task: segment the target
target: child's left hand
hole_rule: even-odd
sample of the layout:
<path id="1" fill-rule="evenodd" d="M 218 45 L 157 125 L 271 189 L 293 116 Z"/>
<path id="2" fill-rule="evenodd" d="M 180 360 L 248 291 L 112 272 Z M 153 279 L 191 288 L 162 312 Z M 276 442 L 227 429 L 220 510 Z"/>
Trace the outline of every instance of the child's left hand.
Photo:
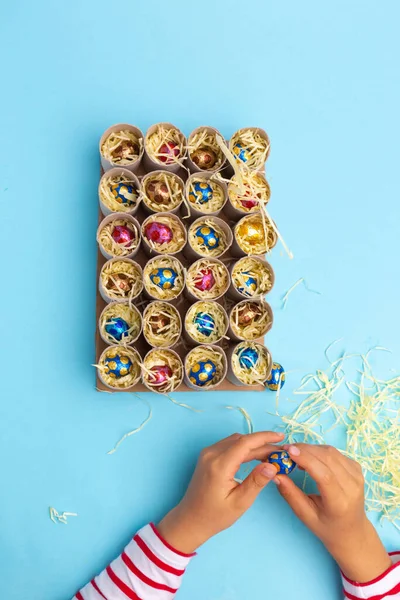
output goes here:
<path id="1" fill-rule="evenodd" d="M 282 442 L 284 434 L 272 432 L 260 432 L 247 435 L 235 434 L 203 450 L 200 456 L 193 478 L 183 499 L 158 525 L 159 532 L 172 546 L 185 553 L 191 553 L 211 537 L 232 525 L 252 505 L 259 493 L 276 475 L 276 468 L 269 464 L 258 464 L 241 484 L 237 483 L 234 478 L 241 464 L 254 460 L 264 460 L 276 447 L 271 444 Z"/>

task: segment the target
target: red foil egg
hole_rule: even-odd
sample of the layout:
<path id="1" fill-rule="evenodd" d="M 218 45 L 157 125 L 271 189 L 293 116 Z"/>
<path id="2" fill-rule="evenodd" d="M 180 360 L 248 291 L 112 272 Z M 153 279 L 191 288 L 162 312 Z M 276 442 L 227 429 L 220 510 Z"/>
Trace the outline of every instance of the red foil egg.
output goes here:
<path id="1" fill-rule="evenodd" d="M 258 205 L 258 201 L 254 199 L 248 198 L 250 199 L 241 199 L 241 203 L 244 208 L 251 209 L 257 206 Z"/>
<path id="2" fill-rule="evenodd" d="M 173 239 L 173 235 L 172 231 L 169 226 L 163 223 L 154 221 L 154 222 L 149 223 L 145 226 L 144 233 L 146 238 L 151 241 L 158 244 L 162 244 L 169 243 Z"/>
<path id="3" fill-rule="evenodd" d="M 215 278 L 213 273 L 211 269 L 201 269 L 199 273 L 194 284 L 196 288 L 202 291 L 210 291 L 215 283 Z"/>
<path id="4" fill-rule="evenodd" d="M 168 142 L 162 145 L 159 150 L 159 155 L 158 157 L 160 161 L 166 164 L 170 164 L 174 162 L 174 158 L 178 157 L 180 152 L 179 147 L 176 143 L 172 142 Z"/>
<path id="5" fill-rule="evenodd" d="M 114 241 L 118 244 L 129 246 L 135 238 L 135 234 L 132 230 L 125 226 L 115 226 L 112 232 L 112 237 Z"/>
<path id="6" fill-rule="evenodd" d="M 149 382 L 151 385 L 158 386 L 162 385 L 167 382 L 168 379 L 172 377 L 173 374 L 171 368 L 167 365 L 155 365 L 150 369 L 151 373 Z"/>

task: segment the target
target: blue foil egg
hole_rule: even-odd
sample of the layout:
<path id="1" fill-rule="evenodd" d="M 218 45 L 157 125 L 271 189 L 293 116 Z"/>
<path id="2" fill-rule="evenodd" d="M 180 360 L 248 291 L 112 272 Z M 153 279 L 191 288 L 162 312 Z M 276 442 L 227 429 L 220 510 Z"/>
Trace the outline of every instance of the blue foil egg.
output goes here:
<path id="1" fill-rule="evenodd" d="M 200 361 L 193 366 L 189 373 L 189 378 L 192 384 L 199 386 L 203 386 L 208 383 L 212 381 L 216 373 L 216 365 L 210 360 L 206 361 Z"/>
<path id="2" fill-rule="evenodd" d="M 123 204 L 127 206 L 131 206 L 135 204 L 137 198 L 136 191 L 133 185 L 125 183 L 117 183 L 119 184 L 114 184 L 110 186 L 111 191 L 115 199 L 118 203 Z"/>
<path id="3" fill-rule="evenodd" d="M 119 317 L 114 317 L 107 321 L 104 328 L 107 333 L 119 342 L 122 338 L 126 336 L 129 329 L 129 325 L 123 318 Z"/>
<path id="4" fill-rule="evenodd" d="M 241 161 L 245 163 L 247 162 L 249 158 L 250 158 L 248 149 L 243 147 L 241 143 L 236 143 L 233 148 L 233 152 L 236 158 Z"/>
<path id="5" fill-rule="evenodd" d="M 294 462 L 286 451 L 278 451 L 271 453 L 268 457 L 267 462 L 274 465 L 277 470 L 277 474 L 287 475 L 293 471 L 296 467 L 296 463 Z"/>
<path id="6" fill-rule="evenodd" d="M 105 374 L 106 374 L 114 378 L 120 378 L 126 375 L 131 371 L 132 367 L 132 362 L 129 357 L 122 354 L 115 353 L 115 355 L 111 355 L 106 357 L 104 362 L 106 367 Z"/>
<path id="7" fill-rule="evenodd" d="M 282 388 L 285 382 L 285 372 L 283 368 L 279 363 L 273 362 L 270 377 L 266 382 L 266 386 L 271 390 L 275 391 L 279 388 Z"/>
<path id="8" fill-rule="evenodd" d="M 254 368 L 257 362 L 258 358 L 258 353 L 255 349 L 251 348 L 246 348 L 238 353 L 239 361 L 240 366 L 245 369 L 250 369 Z"/>
<path id="9" fill-rule="evenodd" d="M 206 248 L 211 249 L 215 248 L 219 246 L 219 236 L 215 230 L 211 227 L 205 225 L 197 228 L 195 233 L 196 237 L 201 239 Z"/>
<path id="10" fill-rule="evenodd" d="M 251 276 L 249 276 L 244 282 L 244 287 L 239 287 L 238 290 L 241 293 L 247 296 L 253 296 L 254 294 L 257 290 L 257 282 L 255 278 Z M 249 272 L 244 272 L 243 275 L 249 275 Z"/>
<path id="11" fill-rule="evenodd" d="M 192 188 L 189 194 L 189 198 L 192 202 L 200 204 L 204 204 L 211 200 L 213 195 L 213 191 L 211 186 L 205 182 L 195 182 L 192 186 Z"/>
<path id="12" fill-rule="evenodd" d="M 153 270 L 150 274 L 150 278 L 153 283 L 157 286 L 162 289 L 170 289 L 174 287 L 175 281 L 178 275 L 175 270 L 166 268 L 159 268 Z"/>
<path id="13" fill-rule="evenodd" d="M 215 328 L 215 323 L 214 319 L 210 314 L 202 312 L 198 312 L 195 318 L 194 322 L 199 333 L 209 337 Z"/>

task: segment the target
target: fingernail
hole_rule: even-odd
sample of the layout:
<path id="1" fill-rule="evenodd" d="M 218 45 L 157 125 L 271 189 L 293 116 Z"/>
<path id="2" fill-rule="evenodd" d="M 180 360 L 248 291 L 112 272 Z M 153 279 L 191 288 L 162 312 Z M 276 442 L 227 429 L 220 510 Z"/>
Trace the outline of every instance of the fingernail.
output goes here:
<path id="1" fill-rule="evenodd" d="M 275 477 L 277 473 L 277 472 L 276 468 L 272 465 L 270 464 L 266 464 L 261 471 L 262 475 L 263 475 L 269 479 L 271 479 Z"/>
<path id="2" fill-rule="evenodd" d="M 299 456 L 300 454 L 300 449 L 295 446 L 289 446 L 288 451 L 291 455 L 295 456 Z"/>
<path id="3" fill-rule="evenodd" d="M 275 477 L 273 480 L 273 481 L 278 487 L 281 483 L 281 481 L 279 477 Z"/>
<path id="4" fill-rule="evenodd" d="M 289 444 L 285 444 L 284 446 L 283 444 L 283 449 L 286 450 L 288 450 L 290 446 Z"/>

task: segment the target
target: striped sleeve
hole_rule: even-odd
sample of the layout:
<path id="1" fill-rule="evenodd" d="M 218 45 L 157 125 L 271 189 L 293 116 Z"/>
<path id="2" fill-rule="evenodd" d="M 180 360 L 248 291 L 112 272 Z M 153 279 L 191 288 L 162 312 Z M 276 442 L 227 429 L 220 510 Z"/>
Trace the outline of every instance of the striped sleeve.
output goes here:
<path id="1" fill-rule="evenodd" d="M 77 593 L 73 600 L 170 600 L 174 597 L 180 586 L 184 572 L 190 560 L 195 554 L 184 554 L 173 548 L 161 536 L 154 525 L 150 524 L 146 526 L 137 533 L 121 555 L 115 560 L 98 576 Z"/>
<path id="2" fill-rule="evenodd" d="M 354 600 L 362 599 L 367 600 L 400 600 L 400 552 L 390 553 L 393 565 L 384 573 L 379 577 L 369 582 L 361 584 L 350 580 L 343 574 L 342 575 L 345 599 Z"/>

